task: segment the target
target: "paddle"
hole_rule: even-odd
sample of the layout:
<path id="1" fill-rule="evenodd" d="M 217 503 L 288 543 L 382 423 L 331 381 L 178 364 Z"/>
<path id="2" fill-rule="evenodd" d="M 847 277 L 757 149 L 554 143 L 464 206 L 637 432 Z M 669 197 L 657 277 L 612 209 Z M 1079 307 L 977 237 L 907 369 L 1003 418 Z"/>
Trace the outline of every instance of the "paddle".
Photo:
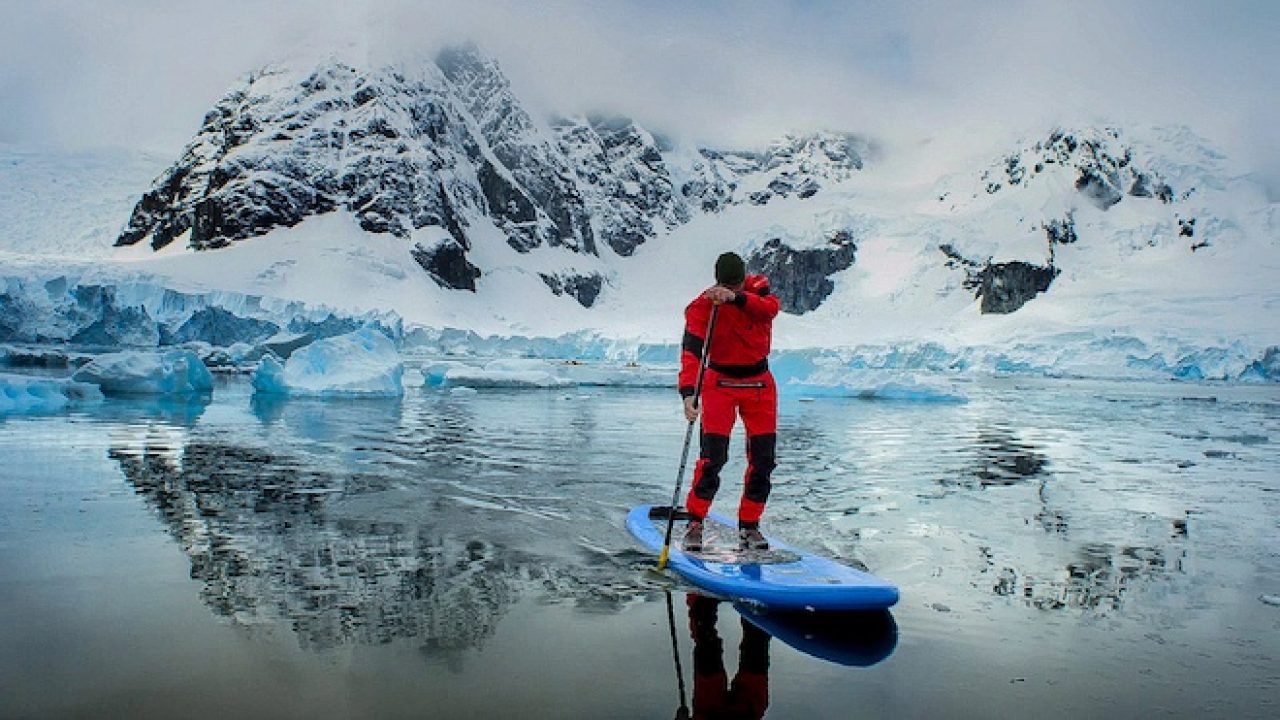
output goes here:
<path id="1" fill-rule="evenodd" d="M 665 533 L 664 543 L 658 560 L 657 571 L 663 571 L 667 564 L 675 518 L 684 474 L 687 464 L 687 458 L 697 416 L 690 420 L 686 431 L 680 463 L 678 471 Z M 718 305 L 713 305 L 703 346 L 693 398 L 693 406 L 696 410 L 699 406 L 705 371 L 709 363 L 711 344 L 718 311 Z"/>

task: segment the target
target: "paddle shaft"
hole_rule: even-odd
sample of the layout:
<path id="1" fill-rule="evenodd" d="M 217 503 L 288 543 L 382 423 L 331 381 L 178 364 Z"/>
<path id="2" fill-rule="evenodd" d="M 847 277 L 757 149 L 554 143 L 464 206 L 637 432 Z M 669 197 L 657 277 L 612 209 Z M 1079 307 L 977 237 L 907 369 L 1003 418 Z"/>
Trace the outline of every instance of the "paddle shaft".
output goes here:
<path id="1" fill-rule="evenodd" d="M 676 510 L 683 481 L 683 476 L 687 466 L 687 458 L 697 417 L 689 421 L 685 436 L 680 462 L 666 527 L 663 547 L 660 554 L 657 568 L 660 572 L 665 569 L 669 555 L 671 541 L 674 525 Z M 710 351 L 719 305 L 713 305 L 703 346 L 693 398 L 693 409 L 698 410 L 705 372 L 710 362 Z"/>

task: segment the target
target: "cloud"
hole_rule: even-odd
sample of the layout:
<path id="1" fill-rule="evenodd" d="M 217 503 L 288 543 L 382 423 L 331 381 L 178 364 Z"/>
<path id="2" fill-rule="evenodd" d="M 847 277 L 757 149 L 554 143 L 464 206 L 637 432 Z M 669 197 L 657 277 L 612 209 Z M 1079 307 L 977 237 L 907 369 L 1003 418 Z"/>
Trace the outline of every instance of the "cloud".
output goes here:
<path id="1" fill-rule="evenodd" d="M 1122 123 L 1186 123 L 1261 167 L 1280 168 L 1274 118 L 1280 93 L 1274 67 L 1280 66 L 1280 6 L 1266 0 L 1210 3 L 1151 0 L 1050 2 L 1041 0 L 938 3 L 856 2 L 601 2 L 553 0 L 329 2 L 225 0 L 218 4 L 154 0 L 84 3 L 3 1 L 0 53 L 0 142 L 133 145 L 174 152 L 190 137 L 208 107 L 245 72 L 281 58 L 308 57 L 339 47 L 381 57 L 428 54 L 448 43 L 471 39 L 499 60 L 520 96 L 546 112 L 618 111 L 674 136 L 726 144 L 758 144 L 788 129 L 843 128 L 888 137 L 919 138 L 958 128 L 1036 132 L 1047 124 L 1103 118 Z"/>

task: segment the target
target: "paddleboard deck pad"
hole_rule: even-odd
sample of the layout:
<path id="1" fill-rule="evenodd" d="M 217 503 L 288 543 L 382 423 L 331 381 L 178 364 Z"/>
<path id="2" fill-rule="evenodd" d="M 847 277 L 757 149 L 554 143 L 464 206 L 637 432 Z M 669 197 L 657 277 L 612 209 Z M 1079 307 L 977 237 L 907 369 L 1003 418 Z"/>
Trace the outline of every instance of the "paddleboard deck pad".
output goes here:
<path id="1" fill-rule="evenodd" d="M 895 586 L 871 574 L 769 538 L 770 548 L 766 550 L 739 550 L 736 523 L 714 513 L 705 518 L 702 550 L 687 553 L 680 546 L 689 515 L 677 508 L 668 566 L 695 585 L 721 597 L 773 608 L 821 610 L 864 610 L 888 608 L 899 600 L 899 592 Z M 644 545 L 657 552 L 661 551 L 671 510 L 667 507 L 643 505 L 632 510 L 627 517 L 628 530 Z"/>

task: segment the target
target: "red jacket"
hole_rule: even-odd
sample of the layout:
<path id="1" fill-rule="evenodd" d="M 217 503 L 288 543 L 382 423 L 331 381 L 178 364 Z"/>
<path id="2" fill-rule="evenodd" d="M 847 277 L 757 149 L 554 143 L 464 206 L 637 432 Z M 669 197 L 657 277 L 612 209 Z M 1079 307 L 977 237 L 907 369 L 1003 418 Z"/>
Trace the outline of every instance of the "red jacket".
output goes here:
<path id="1" fill-rule="evenodd" d="M 745 280 L 743 289 L 731 303 L 720 304 L 711 345 L 710 366 L 716 371 L 735 377 L 748 377 L 767 371 L 766 360 L 771 348 L 772 322 L 780 310 L 779 299 L 771 294 L 767 277 L 760 275 L 748 275 Z M 685 327 L 678 384 L 681 395 L 688 397 L 694 393 L 705 336 L 714 304 L 700 294 L 685 309 Z"/>

